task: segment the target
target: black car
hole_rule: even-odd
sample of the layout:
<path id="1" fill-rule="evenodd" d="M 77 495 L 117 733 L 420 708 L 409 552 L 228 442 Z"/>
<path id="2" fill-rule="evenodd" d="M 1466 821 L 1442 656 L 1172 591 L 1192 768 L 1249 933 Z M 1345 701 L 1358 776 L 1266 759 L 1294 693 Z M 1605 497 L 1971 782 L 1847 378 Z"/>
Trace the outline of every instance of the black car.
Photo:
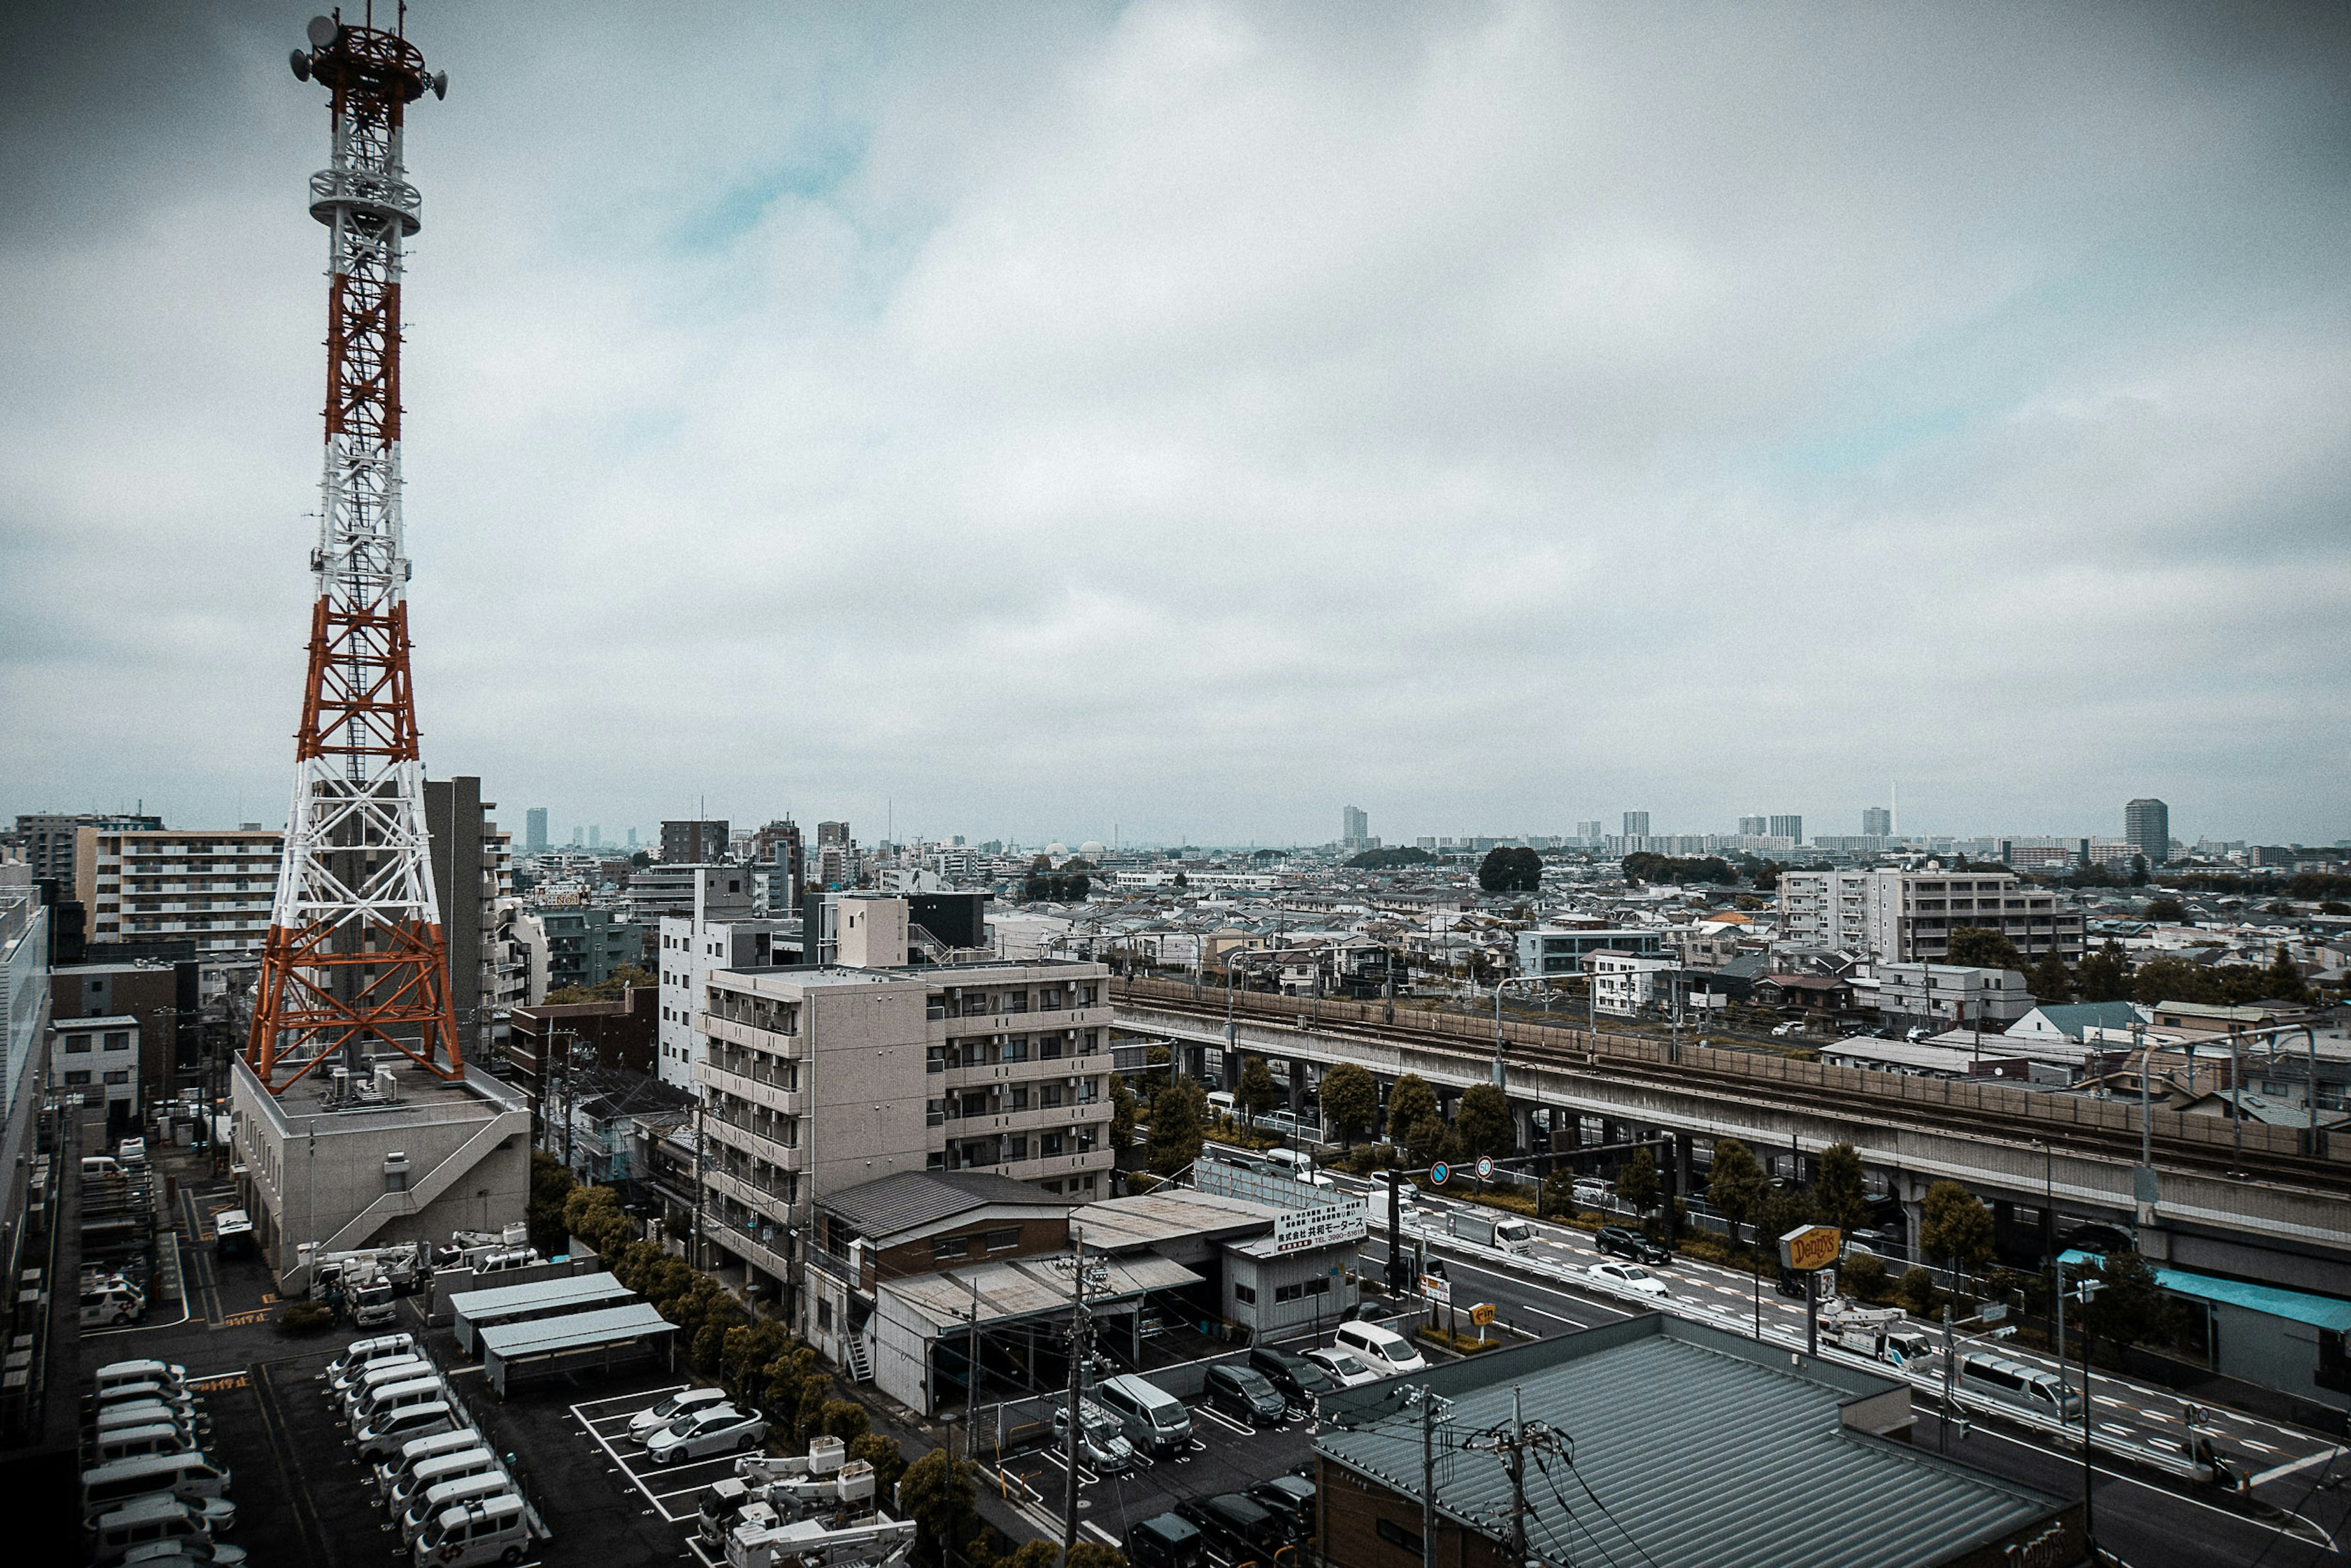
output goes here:
<path id="1" fill-rule="evenodd" d="M 1648 1265 L 1660 1265 L 1671 1262 L 1674 1256 L 1669 1249 L 1639 1231 L 1625 1226 L 1606 1226 L 1598 1230 L 1594 1243 L 1596 1249 L 1605 1254 Z"/>
<path id="2" fill-rule="evenodd" d="M 1201 1568 L 1206 1560 L 1206 1541 L 1200 1530 L 1175 1513 L 1163 1513 L 1139 1522 L 1128 1531 L 1124 1542 L 1125 1554 L 1134 1568 Z"/>
<path id="3" fill-rule="evenodd" d="M 1249 1495 L 1284 1520 L 1293 1542 L 1304 1542 L 1314 1535 L 1317 1490 L 1314 1481 L 1287 1473 L 1249 1487 Z"/>
<path id="4" fill-rule="evenodd" d="M 1285 1521 L 1260 1502 L 1239 1491 L 1188 1500 L 1177 1504 L 1175 1512 L 1202 1531 L 1212 1545 L 1236 1563 L 1256 1560 L 1270 1561 L 1274 1553 L 1290 1543 Z"/>
<path id="5" fill-rule="evenodd" d="M 1325 1370 L 1300 1355 L 1269 1346 L 1259 1346 L 1249 1351 L 1249 1366 L 1265 1377 L 1277 1389 L 1300 1407 L 1310 1407 L 1316 1397 L 1339 1391 L 1337 1384 Z"/>
<path id="6" fill-rule="evenodd" d="M 1207 1370 L 1204 1391 L 1207 1403 L 1229 1416 L 1255 1425 L 1277 1425 L 1286 1418 L 1290 1406 L 1285 1394 L 1262 1374 L 1247 1367 L 1219 1364 Z"/>

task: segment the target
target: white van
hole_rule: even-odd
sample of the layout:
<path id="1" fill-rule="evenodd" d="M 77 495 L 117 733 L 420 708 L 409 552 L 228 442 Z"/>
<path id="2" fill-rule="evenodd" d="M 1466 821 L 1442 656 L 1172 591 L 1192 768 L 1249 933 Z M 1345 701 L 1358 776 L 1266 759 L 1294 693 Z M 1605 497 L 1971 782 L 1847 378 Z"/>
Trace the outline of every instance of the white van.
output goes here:
<path id="1" fill-rule="evenodd" d="M 101 1439 L 110 1433 L 158 1424 L 172 1425 L 191 1435 L 200 1437 L 209 1435 L 210 1420 L 200 1415 L 191 1415 L 156 1399 L 104 1404 L 98 1407 L 93 1429 Z"/>
<path id="2" fill-rule="evenodd" d="M 97 1397 L 96 1407 L 100 1414 L 124 1405 L 162 1405 L 184 1424 L 204 1419 L 204 1402 L 194 1396 L 158 1383 L 119 1384 Z"/>
<path id="3" fill-rule="evenodd" d="M 528 1549 L 529 1538 L 521 1499 L 510 1492 L 501 1496 L 452 1507 L 432 1520 L 411 1547 L 417 1568 L 468 1568 L 492 1562 L 512 1564 L 519 1562 Z"/>
<path id="4" fill-rule="evenodd" d="M 1297 1177 L 1303 1177 L 1313 1170 L 1313 1160 L 1310 1155 L 1285 1148 L 1275 1148 L 1265 1151 L 1264 1158 L 1277 1174 Z"/>
<path id="5" fill-rule="evenodd" d="M 413 1356 L 419 1354 L 419 1348 L 413 1333 L 402 1333 L 352 1342 L 340 1357 L 329 1364 L 327 1375 L 329 1386 L 340 1392 L 348 1388 L 350 1383 L 371 1364 L 395 1356 Z"/>
<path id="6" fill-rule="evenodd" d="M 421 1355 L 390 1357 L 371 1364 L 358 1375 L 341 1394 L 341 1406 L 347 1424 L 356 1418 L 356 1414 L 373 1394 L 383 1387 L 438 1375 L 433 1364 Z"/>
<path id="7" fill-rule="evenodd" d="M 1960 1356 L 1959 1379 L 1961 1387 L 2063 1420 L 2078 1421 L 2082 1415 L 2082 1392 L 2062 1382 L 2053 1373 L 2000 1356 L 1970 1352 Z"/>
<path id="8" fill-rule="evenodd" d="M 102 1400 L 110 1389 L 120 1385 L 146 1382 L 162 1385 L 174 1393 L 183 1392 L 186 1375 L 185 1366 L 151 1359 L 136 1359 L 109 1364 L 99 1368 L 93 1375 L 95 1390 Z"/>
<path id="9" fill-rule="evenodd" d="M 354 1429 L 380 1427 L 384 1416 L 409 1406 L 448 1400 L 449 1391 L 437 1374 L 430 1374 L 375 1386 L 353 1407 L 349 1424 Z"/>
<path id="10" fill-rule="evenodd" d="M 403 1511 L 399 1521 L 403 1547 L 412 1547 L 431 1521 L 452 1509 L 494 1499 L 513 1491 L 512 1482 L 502 1471 L 493 1467 L 487 1470 L 438 1483 Z"/>
<path id="11" fill-rule="evenodd" d="M 172 1421 L 133 1427 L 102 1429 L 93 1438 L 92 1452 L 93 1463 L 102 1466 L 126 1459 L 155 1455 L 194 1451 L 199 1446 L 192 1434 Z"/>
<path id="12" fill-rule="evenodd" d="M 121 1167 L 111 1155 L 84 1155 L 80 1160 L 81 1174 L 84 1179 L 120 1177 L 124 1174 Z"/>
<path id="13" fill-rule="evenodd" d="M 152 1456 L 91 1468 L 81 1474 L 83 1517 L 93 1518 L 120 1507 L 134 1498 L 155 1492 L 169 1492 L 189 1501 L 225 1497 L 231 1488 L 232 1472 L 200 1451 Z"/>
<path id="14" fill-rule="evenodd" d="M 487 1447 L 478 1442 L 469 1448 L 436 1455 L 417 1464 L 405 1475 L 398 1478 L 386 1500 L 387 1508 L 401 1513 L 437 1485 L 497 1469 L 496 1457 Z M 432 1516 L 429 1512 L 419 1517 L 418 1529 Z"/>
<path id="15" fill-rule="evenodd" d="M 1212 1113 L 1219 1116 L 1229 1117 L 1235 1114 L 1237 1107 L 1236 1096 L 1230 1092 L 1218 1090 L 1208 1092 L 1206 1096 L 1207 1106 Z"/>
<path id="16" fill-rule="evenodd" d="M 81 1290 L 79 1299 L 79 1327 L 100 1328 L 122 1325 L 136 1322 L 145 1312 L 145 1301 L 138 1291 L 125 1282 L 111 1281 L 89 1284 Z"/>
<path id="17" fill-rule="evenodd" d="M 203 1542 L 212 1560 L 225 1566 L 242 1563 L 247 1555 L 242 1548 L 214 1544 L 202 1511 L 169 1494 L 140 1498 L 98 1518 L 93 1527 L 90 1563 L 97 1568 L 120 1562 L 133 1548 L 158 1542 L 175 1541 Z"/>
<path id="18" fill-rule="evenodd" d="M 1128 1441 L 1137 1448 L 1155 1455 L 1175 1453 L 1189 1445 L 1193 1433 L 1187 1411 L 1175 1397 L 1135 1374 L 1123 1374 L 1106 1380 L 1093 1390 L 1096 1401 L 1122 1419 Z"/>
<path id="19" fill-rule="evenodd" d="M 475 1448 L 487 1448 L 487 1441 L 475 1428 L 465 1427 L 413 1439 L 373 1469 L 378 1493 L 387 1497 L 409 1473 L 426 1460 Z"/>
<path id="20" fill-rule="evenodd" d="M 1426 1360 L 1410 1342 L 1394 1331 L 1375 1323 L 1357 1322 L 1342 1324 L 1334 1333 L 1334 1348 L 1351 1354 L 1384 1378 L 1426 1370 Z"/>
<path id="21" fill-rule="evenodd" d="M 425 1403 L 410 1405 L 385 1414 L 378 1421 L 355 1432 L 355 1440 L 362 1461 L 372 1464 L 398 1452 L 409 1440 L 454 1429 L 461 1424 L 455 1408 L 444 1399 Z"/>

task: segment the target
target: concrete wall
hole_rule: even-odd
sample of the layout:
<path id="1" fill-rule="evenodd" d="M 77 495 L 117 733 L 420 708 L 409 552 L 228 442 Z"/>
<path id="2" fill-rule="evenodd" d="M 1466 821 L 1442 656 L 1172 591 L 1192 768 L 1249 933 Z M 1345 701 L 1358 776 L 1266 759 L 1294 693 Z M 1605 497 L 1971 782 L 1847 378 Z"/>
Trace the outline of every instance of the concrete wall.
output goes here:
<path id="1" fill-rule="evenodd" d="M 925 1169 L 929 1139 L 925 1110 L 929 1083 L 925 1064 L 927 989 L 921 983 L 811 985 L 802 1023 L 815 1067 L 810 1111 L 802 1123 L 815 1195 L 820 1197 L 895 1172 Z"/>

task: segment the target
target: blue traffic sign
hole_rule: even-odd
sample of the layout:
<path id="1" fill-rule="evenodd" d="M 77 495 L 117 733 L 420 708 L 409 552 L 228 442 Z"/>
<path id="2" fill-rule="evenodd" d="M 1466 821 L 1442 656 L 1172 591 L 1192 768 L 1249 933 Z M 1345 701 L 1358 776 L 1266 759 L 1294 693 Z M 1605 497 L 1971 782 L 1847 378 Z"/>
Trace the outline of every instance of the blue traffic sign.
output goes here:
<path id="1" fill-rule="evenodd" d="M 1439 1186 L 1446 1183 L 1449 1175 L 1449 1167 L 1445 1163 L 1439 1162 L 1434 1166 L 1430 1173 L 1434 1182 Z"/>

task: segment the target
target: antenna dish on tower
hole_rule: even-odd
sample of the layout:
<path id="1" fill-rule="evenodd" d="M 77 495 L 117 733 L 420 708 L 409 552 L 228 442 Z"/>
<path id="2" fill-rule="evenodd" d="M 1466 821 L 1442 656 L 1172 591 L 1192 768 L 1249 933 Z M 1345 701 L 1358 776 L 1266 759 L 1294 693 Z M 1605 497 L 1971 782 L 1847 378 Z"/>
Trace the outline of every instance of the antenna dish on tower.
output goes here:
<path id="1" fill-rule="evenodd" d="M 288 62 L 292 72 L 298 81 L 308 81 L 311 76 L 310 58 L 308 53 L 299 49 L 290 50 Z"/>
<path id="2" fill-rule="evenodd" d="M 339 24 L 330 17 L 320 16 L 312 17 L 307 26 L 307 35 L 314 48 L 322 50 L 331 47 L 338 38 L 340 29 Z"/>
<path id="3" fill-rule="evenodd" d="M 445 70 L 434 74 L 429 79 L 429 84 L 437 100 L 445 100 L 448 77 Z"/>

